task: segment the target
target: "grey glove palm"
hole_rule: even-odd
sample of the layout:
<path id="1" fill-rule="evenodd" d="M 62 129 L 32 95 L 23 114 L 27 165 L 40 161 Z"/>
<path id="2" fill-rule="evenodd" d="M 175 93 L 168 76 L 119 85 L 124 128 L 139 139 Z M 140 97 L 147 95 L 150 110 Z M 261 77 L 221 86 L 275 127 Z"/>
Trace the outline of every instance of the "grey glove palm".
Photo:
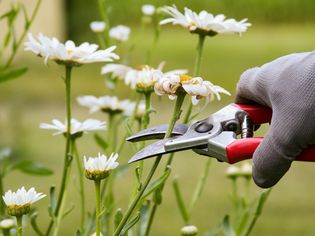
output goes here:
<path id="1" fill-rule="evenodd" d="M 269 129 L 263 140 L 255 152 L 253 158 L 253 177 L 256 184 L 261 187 L 266 188 L 275 185 L 291 166 L 291 162 L 300 154 L 302 150 L 315 143 L 315 52 L 292 54 L 277 59 L 260 67 L 253 68 L 243 73 L 237 87 L 236 103 L 243 103 L 254 102 L 271 107 L 273 111 L 272 121 Z"/>

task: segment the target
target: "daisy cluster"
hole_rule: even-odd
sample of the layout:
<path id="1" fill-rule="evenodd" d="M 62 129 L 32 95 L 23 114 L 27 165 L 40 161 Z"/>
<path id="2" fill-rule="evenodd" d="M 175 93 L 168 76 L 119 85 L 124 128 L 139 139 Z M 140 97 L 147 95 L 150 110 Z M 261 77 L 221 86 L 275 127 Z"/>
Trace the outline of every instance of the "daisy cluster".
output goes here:
<path id="1" fill-rule="evenodd" d="M 63 64 L 71 66 L 79 66 L 83 64 L 99 62 L 110 62 L 114 60 L 118 60 L 119 56 L 112 52 L 116 49 L 116 46 L 112 46 L 104 50 L 97 50 L 99 45 L 91 44 L 86 42 L 76 46 L 74 42 L 70 40 L 66 41 L 64 44 L 59 42 L 58 38 L 50 38 L 40 33 L 36 40 L 30 32 L 27 37 L 29 41 L 25 43 L 25 50 L 31 51 L 37 55 L 44 58 L 45 63 L 47 63 L 49 59 L 55 61 L 60 64 Z"/>
<path id="2" fill-rule="evenodd" d="M 232 33 L 240 34 L 246 31 L 251 24 L 247 22 L 247 18 L 240 21 L 236 21 L 235 19 L 226 19 L 226 16 L 222 14 L 216 15 L 216 16 L 204 10 L 199 13 L 194 12 L 188 8 L 184 8 L 184 13 L 182 13 L 177 9 L 175 5 L 173 7 L 167 6 L 161 10 L 172 17 L 165 19 L 160 22 L 160 24 L 164 24 L 171 23 L 175 25 L 180 25 L 188 29 L 190 32 L 195 33 L 202 34 L 210 36 L 214 36 L 217 34 L 234 34 Z"/>
<path id="3" fill-rule="evenodd" d="M 102 69 L 102 74 L 111 74 L 112 78 L 117 78 L 122 80 L 133 89 L 135 89 L 139 92 L 150 92 L 154 91 L 158 95 L 168 94 L 170 99 L 174 99 L 180 91 L 192 96 L 192 101 L 195 106 L 198 103 L 200 99 L 205 98 L 209 101 L 213 101 L 215 97 L 220 101 L 220 93 L 230 95 L 230 93 L 221 87 L 213 84 L 209 81 L 205 81 L 200 77 L 191 77 L 186 74 L 188 70 L 174 70 L 166 72 L 162 72 L 163 64 L 156 69 L 147 65 L 139 67 L 135 69 L 121 64 L 107 64 Z"/>

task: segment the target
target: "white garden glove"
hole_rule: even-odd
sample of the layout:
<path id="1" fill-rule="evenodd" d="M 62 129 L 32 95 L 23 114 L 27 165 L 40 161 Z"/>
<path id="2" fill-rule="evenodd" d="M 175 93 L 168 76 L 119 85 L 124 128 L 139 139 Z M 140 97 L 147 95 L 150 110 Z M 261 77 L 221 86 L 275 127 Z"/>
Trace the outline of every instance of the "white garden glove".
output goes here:
<path id="1" fill-rule="evenodd" d="M 246 71 L 242 74 L 237 86 L 236 103 L 244 104 L 249 103 L 258 103 L 272 108 L 273 113 L 270 127 L 262 142 L 256 150 L 253 157 L 253 179 L 258 186 L 265 188 L 275 185 L 288 170 L 291 166 L 291 162 L 306 148 L 310 145 L 315 143 L 315 51 L 313 52 L 291 54 L 277 59 L 260 67 L 253 68 Z"/>

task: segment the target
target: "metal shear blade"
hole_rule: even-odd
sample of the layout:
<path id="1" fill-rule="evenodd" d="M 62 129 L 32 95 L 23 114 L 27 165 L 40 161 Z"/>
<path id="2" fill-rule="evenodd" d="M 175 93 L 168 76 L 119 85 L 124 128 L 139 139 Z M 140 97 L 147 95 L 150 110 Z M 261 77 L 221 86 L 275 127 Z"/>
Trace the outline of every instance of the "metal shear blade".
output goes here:
<path id="1" fill-rule="evenodd" d="M 127 141 L 134 142 L 150 140 L 157 139 L 163 139 L 167 131 L 169 125 L 167 124 L 162 124 L 164 125 L 160 125 L 143 130 L 135 134 L 134 134 L 126 139 Z M 171 135 L 174 136 L 183 135 L 188 130 L 189 126 L 190 125 L 182 124 L 176 124 L 173 130 Z"/>

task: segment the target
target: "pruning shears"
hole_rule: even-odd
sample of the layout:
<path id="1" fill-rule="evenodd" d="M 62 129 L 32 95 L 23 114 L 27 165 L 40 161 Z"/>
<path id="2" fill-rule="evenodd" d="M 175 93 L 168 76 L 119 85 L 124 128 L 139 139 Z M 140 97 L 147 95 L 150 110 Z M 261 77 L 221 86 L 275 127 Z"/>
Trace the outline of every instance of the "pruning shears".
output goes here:
<path id="1" fill-rule="evenodd" d="M 230 104 L 206 118 L 195 122 L 191 125 L 183 124 L 176 124 L 173 130 L 170 138 L 163 139 L 169 125 L 160 125 L 143 130 L 127 138 L 127 141 L 134 142 L 157 139 L 162 139 L 145 147 L 133 156 L 129 161 L 130 163 L 165 154 L 191 149 L 198 154 L 215 158 L 221 162 L 226 162 L 232 164 L 243 160 L 252 158 L 253 154 L 264 137 L 253 137 L 254 133 L 262 124 L 271 122 L 272 114 L 272 110 L 266 106 L 256 105 Z M 296 160 L 302 161 L 315 162 L 315 144 L 304 150 L 297 158 Z"/>

